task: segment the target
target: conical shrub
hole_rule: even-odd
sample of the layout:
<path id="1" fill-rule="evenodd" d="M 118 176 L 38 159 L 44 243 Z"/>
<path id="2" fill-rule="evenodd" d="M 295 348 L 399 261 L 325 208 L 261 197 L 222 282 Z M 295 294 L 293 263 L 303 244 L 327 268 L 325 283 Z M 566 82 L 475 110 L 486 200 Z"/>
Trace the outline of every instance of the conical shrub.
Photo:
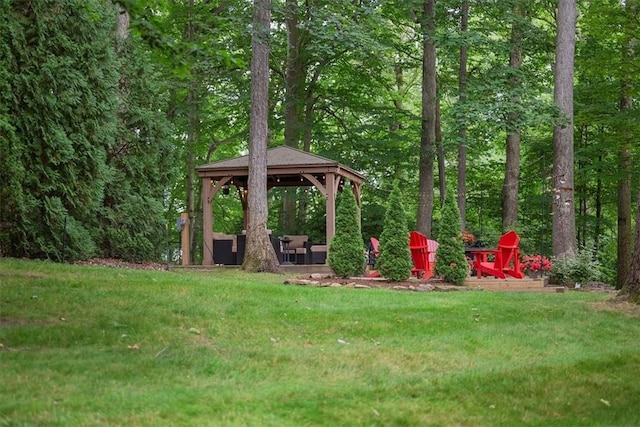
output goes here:
<path id="1" fill-rule="evenodd" d="M 469 266 L 465 256 L 464 246 L 460 229 L 460 216 L 455 197 L 450 193 L 445 199 L 440 222 L 438 237 L 439 245 L 436 254 L 436 274 L 442 277 L 446 281 L 457 285 L 461 285 L 469 275 Z"/>
<path id="2" fill-rule="evenodd" d="M 380 242 L 379 247 L 380 255 L 376 263 L 378 269 L 382 277 L 386 278 L 389 282 L 395 282 L 405 280 L 410 276 L 410 272 L 413 265 L 408 242 L 409 236 L 407 217 L 397 182 L 395 182 L 389 198 L 387 202 L 382 234 L 379 239 Z"/>
<path id="3" fill-rule="evenodd" d="M 365 249 L 361 234 L 361 228 L 357 206 L 353 192 L 345 184 L 345 189 L 337 195 L 336 226 L 335 237 L 330 241 L 328 262 L 334 273 L 339 277 L 346 277 L 362 275 L 364 268 L 365 261 L 364 252 Z"/>

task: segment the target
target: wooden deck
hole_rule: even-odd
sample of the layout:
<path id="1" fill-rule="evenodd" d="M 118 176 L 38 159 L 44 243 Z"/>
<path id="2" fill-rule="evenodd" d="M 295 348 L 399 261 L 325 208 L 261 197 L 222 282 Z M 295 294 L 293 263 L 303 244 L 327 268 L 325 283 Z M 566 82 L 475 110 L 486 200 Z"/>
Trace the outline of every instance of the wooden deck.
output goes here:
<path id="1" fill-rule="evenodd" d="M 295 264 L 291 265 L 280 265 L 284 274 L 310 274 L 315 273 L 328 274 L 332 274 L 331 268 L 326 264 Z M 187 266 L 177 265 L 173 265 L 168 269 L 173 270 L 186 270 L 207 272 L 207 271 L 211 272 L 223 269 L 238 269 L 242 267 L 238 265 L 213 265 L 209 266 L 205 265 L 191 265 Z"/>
<path id="2" fill-rule="evenodd" d="M 491 291 L 515 291 L 538 292 L 542 292 L 561 293 L 566 291 L 566 287 L 560 286 L 548 286 L 548 277 L 544 277 L 536 279 L 529 278 L 519 279 L 509 278 L 505 279 L 485 278 L 470 277 L 464 282 L 464 286 L 476 289 L 479 289 Z"/>

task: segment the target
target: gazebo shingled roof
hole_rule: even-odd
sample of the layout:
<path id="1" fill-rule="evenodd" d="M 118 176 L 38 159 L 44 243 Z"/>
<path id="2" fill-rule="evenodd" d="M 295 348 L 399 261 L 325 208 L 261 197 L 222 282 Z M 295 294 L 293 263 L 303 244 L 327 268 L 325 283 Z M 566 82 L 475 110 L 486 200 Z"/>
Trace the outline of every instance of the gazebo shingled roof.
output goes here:
<path id="1" fill-rule="evenodd" d="M 335 203 L 337 192 L 343 179 L 348 179 L 351 183 L 358 205 L 360 205 L 360 187 L 365 178 L 362 174 L 333 160 L 286 146 L 282 146 L 267 150 L 267 182 L 268 188 L 283 186 L 315 186 L 325 196 L 326 204 L 326 242 L 329 243 L 335 234 Z M 212 204 L 214 196 L 223 186 L 232 184 L 239 188 L 246 188 L 248 177 L 248 156 L 240 157 L 203 165 L 196 168 L 202 181 L 203 217 L 203 264 L 210 265 L 214 263 L 212 250 L 213 232 L 213 217 Z M 247 202 L 243 201 L 243 210 Z"/>

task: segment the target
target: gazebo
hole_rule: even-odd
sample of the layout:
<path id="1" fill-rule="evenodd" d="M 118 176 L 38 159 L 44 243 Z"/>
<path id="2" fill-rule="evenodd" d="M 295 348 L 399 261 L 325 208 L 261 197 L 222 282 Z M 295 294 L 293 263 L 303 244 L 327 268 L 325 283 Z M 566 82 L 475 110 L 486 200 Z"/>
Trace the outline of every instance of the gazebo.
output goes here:
<path id="1" fill-rule="evenodd" d="M 350 181 L 358 206 L 360 206 L 361 185 L 365 178 L 362 174 L 333 160 L 286 146 L 282 146 L 267 150 L 267 182 L 268 190 L 274 187 L 306 187 L 315 186 L 326 199 L 326 242 L 329 243 L 335 234 L 335 219 L 336 197 L 342 181 L 346 179 Z M 214 196 L 221 190 L 227 194 L 231 185 L 235 186 L 239 191 L 244 213 L 246 217 L 246 203 L 248 172 L 248 156 L 243 156 L 200 166 L 196 168 L 202 181 L 203 219 L 203 265 L 213 265 L 213 211 L 212 207 Z"/>

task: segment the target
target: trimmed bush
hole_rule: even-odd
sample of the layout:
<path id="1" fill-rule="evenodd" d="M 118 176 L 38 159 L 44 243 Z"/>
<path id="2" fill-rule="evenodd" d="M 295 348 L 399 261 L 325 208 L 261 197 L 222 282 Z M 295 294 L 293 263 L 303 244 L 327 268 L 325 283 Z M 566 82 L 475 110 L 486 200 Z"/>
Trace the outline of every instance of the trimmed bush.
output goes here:
<path id="1" fill-rule="evenodd" d="M 566 286 L 574 286 L 577 284 L 586 285 L 590 282 L 599 280 L 601 275 L 600 272 L 601 265 L 594 256 L 593 252 L 587 249 L 580 249 L 575 256 L 563 258 L 554 258 L 550 276 L 550 282 Z"/>
<path id="2" fill-rule="evenodd" d="M 456 199 L 453 194 L 448 194 L 444 202 L 439 230 L 439 245 L 436 254 L 436 274 L 442 277 L 446 281 L 457 285 L 461 285 L 469 275 L 469 266 L 465 256 L 464 247 L 461 231 L 459 210 L 456 203 Z"/>
<path id="3" fill-rule="evenodd" d="M 406 280 L 410 275 L 410 271 L 413 265 L 410 251 L 408 241 L 409 232 L 407 222 L 407 217 L 398 186 L 396 181 L 387 203 L 382 234 L 379 239 L 380 243 L 379 247 L 380 255 L 376 263 L 381 276 L 392 282 Z"/>
<path id="4" fill-rule="evenodd" d="M 328 262 L 334 273 L 339 277 L 346 277 L 362 275 L 364 268 L 364 246 L 361 235 L 361 229 L 357 207 L 354 195 L 351 189 L 347 189 L 345 184 L 345 189 L 339 193 L 337 197 L 336 224 L 336 233 L 330 243 Z"/>

